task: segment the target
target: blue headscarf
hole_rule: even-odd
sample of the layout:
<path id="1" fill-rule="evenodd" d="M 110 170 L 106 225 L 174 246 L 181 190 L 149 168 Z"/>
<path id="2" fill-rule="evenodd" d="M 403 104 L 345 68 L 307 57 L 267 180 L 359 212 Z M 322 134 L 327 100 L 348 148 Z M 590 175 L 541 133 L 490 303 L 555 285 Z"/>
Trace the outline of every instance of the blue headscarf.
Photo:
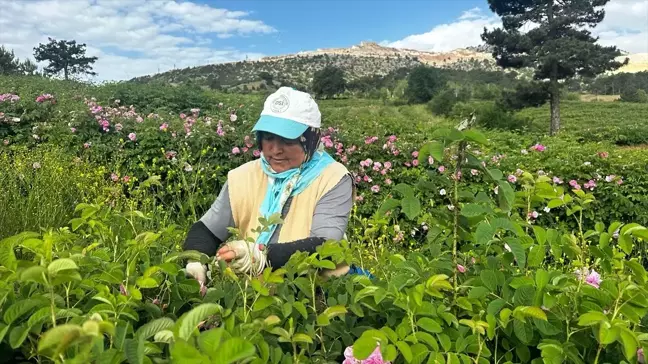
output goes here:
<path id="1" fill-rule="evenodd" d="M 265 197 L 261 205 L 260 210 L 261 216 L 267 218 L 276 213 L 281 213 L 286 202 L 289 197 L 297 195 L 306 189 L 321 173 L 327 166 L 334 162 L 333 158 L 320 146 L 305 163 L 298 167 L 279 173 L 275 172 L 262 153 L 260 159 L 263 172 L 269 177 L 268 186 Z M 276 229 L 277 225 L 271 225 L 268 231 L 262 232 L 256 240 L 257 244 L 267 245 Z"/>

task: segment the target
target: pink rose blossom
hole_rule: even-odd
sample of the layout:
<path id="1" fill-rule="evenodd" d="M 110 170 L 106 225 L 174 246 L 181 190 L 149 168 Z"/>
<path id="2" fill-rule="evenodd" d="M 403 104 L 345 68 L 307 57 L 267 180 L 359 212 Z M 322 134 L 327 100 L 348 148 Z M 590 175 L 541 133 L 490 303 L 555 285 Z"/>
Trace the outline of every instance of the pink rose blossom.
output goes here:
<path id="1" fill-rule="evenodd" d="M 517 177 L 514 175 L 509 175 L 507 179 L 510 183 L 516 183 L 517 181 Z"/>
<path id="2" fill-rule="evenodd" d="M 418 151 L 414 151 L 413 153 L 412 151 L 412 157 L 414 158 L 418 158 L 419 154 L 419 153 Z"/>
<path id="3" fill-rule="evenodd" d="M 438 170 L 440 173 L 444 173 L 445 172 L 445 168 L 444 166 L 440 166 L 439 165 Z"/>
<path id="4" fill-rule="evenodd" d="M 471 173 L 474 177 L 475 176 L 479 174 L 479 171 L 475 169 L 471 169 Z"/>
<path id="5" fill-rule="evenodd" d="M 241 153 L 241 149 L 240 151 L 239 147 L 234 147 L 232 150 L 232 154 L 236 155 Z"/>
<path id="6" fill-rule="evenodd" d="M 563 183 L 562 179 L 561 179 L 557 177 L 553 177 L 553 182 L 556 184 L 561 184 Z"/>
<path id="7" fill-rule="evenodd" d="M 90 148 L 91 144 L 92 143 L 87 142 L 85 143 L 83 144 L 85 145 L 83 145 L 85 149 L 86 149 Z"/>
<path id="8" fill-rule="evenodd" d="M 159 129 L 162 131 L 166 131 L 168 128 L 168 123 L 162 123 L 164 124 L 160 125 Z"/>
<path id="9" fill-rule="evenodd" d="M 545 145 L 537 144 L 533 146 L 529 149 L 534 150 L 540 152 L 544 152 L 546 149 Z"/>
<path id="10" fill-rule="evenodd" d="M 73 127 L 70 128 L 70 129 L 72 133 L 75 133 L 77 129 Z"/>
<path id="11" fill-rule="evenodd" d="M 130 180 L 130 176 L 127 176 L 127 175 L 123 177 L 122 180 L 124 183 L 128 183 Z"/>
<path id="12" fill-rule="evenodd" d="M 341 364 L 392 364 L 389 362 L 384 360 L 380 351 L 380 347 L 378 345 L 375 349 L 366 359 L 362 360 L 356 359 L 353 355 L 353 348 L 354 347 L 350 346 L 345 349 L 344 354 L 345 359 Z"/>
<path id="13" fill-rule="evenodd" d="M 365 138 L 365 144 L 371 144 L 378 140 L 378 137 L 374 136 L 373 137 L 369 137 Z"/>
<path id="14" fill-rule="evenodd" d="M 235 114 L 231 114 L 230 117 L 230 121 L 233 122 L 237 121 L 237 115 Z"/>
<path id="15" fill-rule="evenodd" d="M 602 280 L 601 279 L 600 274 L 598 273 L 594 270 L 592 270 L 587 276 L 585 279 L 585 282 L 590 285 L 598 289 Z"/>
<path id="16" fill-rule="evenodd" d="M 457 264 L 457 269 L 460 273 L 464 273 L 466 272 L 466 268 L 463 265 Z"/>
<path id="17" fill-rule="evenodd" d="M 111 180 L 114 182 L 118 182 L 119 180 L 119 178 L 117 174 L 113 173 L 111 175 Z"/>
<path id="18" fill-rule="evenodd" d="M 180 116 L 180 118 L 184 120 L 186 117 L 187 116 L 183 113 L 182 113 L 178 116 Z"/>
<path id="19" fill-rule="evenodd" d="M 434 164 L 434 160 L 432 156 L 429 156 L 428 158 L 428 162 L 430 165 Z"/>
<path id="20" fill-rule="evenodd" d="M 131 132 L 130 134 L 129 132 L 128 138 L 132 141 L 134 141 L 132 142 L 136 141 L 136 133 Z"/>
<path id="21" fill-rule="evenodd" d="M 604 158 L 602 159 L 608 158 L 609 155 L 608 152 L 600 152 L 598 153 L 599 157 Z"/>
<path id="22" fill-rule="evenodd" d="M 596 186 L 596 184 L 594 180 L 590 180 L 583 185 L 586 189 L 594 190 L 594 189 Z"/>
<path id="23" fill-rule="evenodd" d="M 386 180 L 385 178 L 385 182 L 387 185 L 391 185 L 393 183 L 391 179 L 387 178 Z"/>
<path id="24" fill-rule="evenodd" d="M 392 168 L 392 163 L 389 161 L 388 161 L 384 163 L 384 166 L 386 170 L 388 170 Z"/>
<path id="25" fill-rule="evenodd" d="M 371 187 L 371 191 L 375 193 L 378 193 L 380 191 L 380 187 L 377 185 L 375 185 Z"/>
<path id="26" fill-rule="evenodd" d="M 414 159 L 413 161 L 412 159 L 412 165 L 415 167 L 419 165 L 419 163 L 418 159 Z"/>
<path id="27" fill-rule="evenodd" d="M 260 151 L 257 149 L 256 148 L 253 152 L 253 156 L 255 157 L 259 157 L 260 155 Z"/>
<path id="28" fill-rule="evenodd" d="M 392 135 L 388 137 L 388 141 L 391 143 L 394 143 L 397 139 L 398 138 L 394 135 Z"/>

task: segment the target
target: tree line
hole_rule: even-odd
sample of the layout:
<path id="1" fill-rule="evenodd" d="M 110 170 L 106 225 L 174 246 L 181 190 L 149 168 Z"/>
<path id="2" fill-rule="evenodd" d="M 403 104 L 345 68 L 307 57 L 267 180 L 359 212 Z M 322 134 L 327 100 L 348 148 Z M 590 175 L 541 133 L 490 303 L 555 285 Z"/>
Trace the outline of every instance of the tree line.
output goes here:
<path id="1" fill-rule="evenodd" d="M 88 75 L 97 75 L 92 66 L 98 59 L 97 57 L 90 57 L 86 56 L 86 44 L 82 43 L 78 43 L 74 40 L 58 40 L 48 37 L 48 43 L 41 43 L 36 47 L 34 47 L 34 57 L 37 62 L 48 62 L 44 68 L 42 74 L 46 76 L 52 76 L 62 74 L 65 80 L 77 75 L 87 74 Z M 8 50 L 4 46 L 0 46 L 0 74 L 11 75 L 33 75 L 38 74 L 37 69 L 37 65 L 28 59 L 21 61 L 15 54 L 13 50 Z"/>

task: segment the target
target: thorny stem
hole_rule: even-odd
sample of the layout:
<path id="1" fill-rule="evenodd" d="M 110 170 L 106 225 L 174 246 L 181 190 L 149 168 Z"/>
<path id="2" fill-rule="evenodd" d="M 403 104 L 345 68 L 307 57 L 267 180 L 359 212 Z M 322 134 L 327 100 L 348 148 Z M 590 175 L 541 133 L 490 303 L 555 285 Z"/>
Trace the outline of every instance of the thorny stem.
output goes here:
<path id="1" fill-rule="evenodd" d="M 458 235 L 459 213 L 459 183 L 462 164 L 465 158 L 466 141 L 463 141 L 459 144 L 457 156 L 457 161 L 455 170 L 453 202 L 454 210 L 453 243 L 452 251 L 453 257 L 453 270 L 454 274 L 453 279 L 454 290 L 453 295 L 453 302 L 456 302 L 458 291 L 457 257 Z"/>
<path id="2" fill-rule="evenodd" d="M 481 354 L 483 348 L 484 342 L 482 339 L 481 335 L 478 335 L 479 348 L 478 351 L 477 356 L 474 360 L 475 364 L 478 364 Z"/>

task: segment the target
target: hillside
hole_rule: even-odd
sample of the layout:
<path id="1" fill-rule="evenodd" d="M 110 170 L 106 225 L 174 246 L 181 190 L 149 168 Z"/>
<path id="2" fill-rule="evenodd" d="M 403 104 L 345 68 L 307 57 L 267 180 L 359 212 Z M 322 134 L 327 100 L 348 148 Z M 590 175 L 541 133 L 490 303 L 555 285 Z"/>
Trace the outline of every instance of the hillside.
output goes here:
<path id="1" fill-rule="evenodd" d="M 237 91 L 256 90 L 280 84 L 307 88 L 310 84 L 314 73 L 328 65 L 333 65 L 344 70 L 347 81 L 353 81 L 364 77 L 377 75 L 383 76 L 403 68 L 412 68 L 421 64 L 455 70 L 483 70 L 494 71 L 499 69 L 487 46 L 472 47 L 445 52 L 430 52 L 381 46 L 374 42 L 361 42 L 360 44 L 345 48 L 330 48 L 299 52 L 295 54 L 265 57 L 258 60 L 225 63 L 179 69 L 157 74 L 135 78 L 131 81 L 139 83 L 160 82 L 176 85 L 188 83 L 206 88 L 235 90 Z M 629 64 L 613 73 L 625 72 L 632 73 L 648 70 L 648 54 L 632 54 L 619 57 L 619 61 L 629 57 Z M 273 79 L 270 83 L 268 75 Z"/>
<path id="2" fill-rule="evenodd" d="M 373 42 L 363 42 L 358 45 L 347 48 L 320 49 L 289 55 L 267 57 L 253 61 L 244 61 L 187 68 L 136 78 L 131 81 L 144 83 L 158 81 L 174 84 L 184 84 L 189 82 L 212 88 L 251 88 L 264 87 L 260 76 L 264 71 L 273 76 L 273 80 L 286 84 L 300 86 L 309 85 L 314 73 L 328 65 L 334 65 L 344 70 L 348 81 L 372 75 L 385 75 L 400 68 L 409 68 L 424 64 L 445 68 L 458 69 L 496 69 L 491 56 L 480 48 L 458 49 L 450 52 L 438 53 L 385 47 Z"/>

